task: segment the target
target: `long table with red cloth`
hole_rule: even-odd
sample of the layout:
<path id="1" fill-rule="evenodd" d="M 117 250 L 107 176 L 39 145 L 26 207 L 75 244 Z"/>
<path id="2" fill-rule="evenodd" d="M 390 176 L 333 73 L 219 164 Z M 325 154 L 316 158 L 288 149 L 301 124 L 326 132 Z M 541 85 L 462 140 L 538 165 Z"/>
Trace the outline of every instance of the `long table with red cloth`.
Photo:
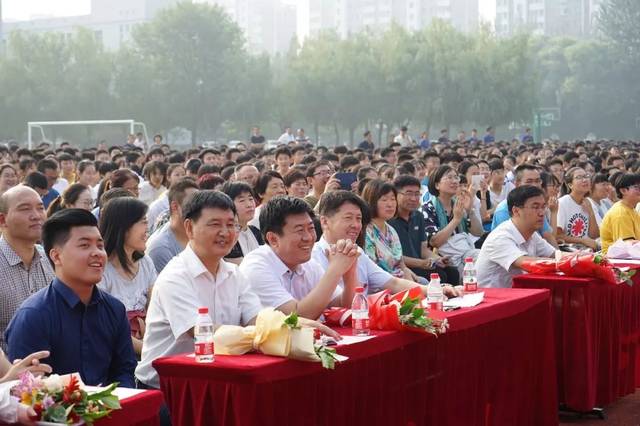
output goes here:
<path id="1" fill-rule="evenodd" d="M 548 289 L 552 292 L 555 341 L 558 377 L 558 394 L 560 402 L 575 410 L 588 411 L 596 407 L 604 407 L 620 397 L 633 393 L 640 384 L 640 274 L 635 275 L 633 288 L 623 283 L 616 286 L 594 278 L 580 278 L 557 275 L 524 274 L 513 278 L 513 288 Z"/>
<path id="2" fill-rule="evenodd" d="M 557 425 L 557 399 L 549 292 L 544 290 L 486 289 L 483 303 L 475 307 L 441 314 L 449 319 L 451 326 L 447 333 L 439 337 L 407 331 L 373 331 L 376 337 L 356 344 L 339 346 L 337 352 L 350 358 L 336 365 L 335 370 L 324 370 L 319 363 L 302 362 L 253 353 L 240 356 L 217 356 L 212 364 L 198 364 L 192 356 L 182 355 L 157 359 L 154 363 L 174 425 L 378 425 Z M 349 329 L 338 329 L 342 334 L 351 334 Z"/>
<path id="3" fill-rule="evenodd" d="M 148 391 L 143 391 L 134 395 L 120 400 L 121 409 L 112 411 L 109 417 L 98 420 L 93 424 L 96 426 L 160 426 L 159 410 L 163 402 L 163 396 L 160 391 L 152 390 Z M 5 425 L 1 421 L 0 425 Z"/>

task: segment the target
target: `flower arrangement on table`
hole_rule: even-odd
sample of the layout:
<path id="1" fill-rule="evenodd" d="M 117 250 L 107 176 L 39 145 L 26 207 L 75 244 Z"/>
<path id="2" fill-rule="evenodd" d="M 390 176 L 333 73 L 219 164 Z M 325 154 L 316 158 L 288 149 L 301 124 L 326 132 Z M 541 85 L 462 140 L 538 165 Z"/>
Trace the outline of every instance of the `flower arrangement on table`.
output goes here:
<path id="1" fill-rule="evenodd" d="M 86 424 L 90 425 L 97 420 L 109 415 L 113 410 L 121 408 L 118 397 L 112 393 L 116 387 L 117 383 L 112 384 L 99 392 L 88 393 L 83 388 L 81 382 L 76 374 L 61 376 L 54 374 L 45 378 L 34 376 L 30 371 L 25 371 L 20 376 L 18 384 L 11 389 L 12 396 L 18 398 L 20 403 L 32 407 L 37 415 L 31 420 L 51 422 L 68 425 L 79 424 Z"/>
<path id="2" fill-rule="evenodd" d="M 449 326 L 447 318 L 442 320 L 430 317 L 427 310 L 421 306 L 424 296 L 420 287 L 416 287 L 392 295 L 388 289 L 368 296 L 370 328 L 380 330 L 405 330 L 432 334 L 436 336 L 445 333 Z M 324 316 L 328 326 L 351 326 L 351 310 L 344 308 L 330 308 L 324 311 Z"/>
<path id="3" fill-rule="evenodd" d="M 245 327 L 228 325 L 221 325 L 214 334 L 214 351 L 216 355 L 240 355 L 255 350 L 267 355 L 283 357 L 304 361 L 321 362 L 324 368 L 333 369 L 337 358 L 335 350 L 324 345 L 320 340 L 316 341 L 315 329 L 305 326 L 303 319 L 298 317 L 295 312 L 288 316 L 283 313 L 272 308 L 265 308 L 258 313 L 255 326 L 249 326 Z"/>
<path id="4" fill-rule="evenodd" d="M 595 253 L 582 251 L 569 254 L 559 255 L 557 254 L 555 259 L 547 259 L 527 260 L 522 263 L 521 268 L 529 273 L 546 274 L 553 274 L 561 272 L 568 276 L 579 277 L 593 277 L 601 279 L 611 284 L 619 284 L 624 282 L 631 286 L 633 283 L 631 279 L 634 275 L 636 271 L 628 268 L 619 268 L 612 265 L 602 253 Z"/>

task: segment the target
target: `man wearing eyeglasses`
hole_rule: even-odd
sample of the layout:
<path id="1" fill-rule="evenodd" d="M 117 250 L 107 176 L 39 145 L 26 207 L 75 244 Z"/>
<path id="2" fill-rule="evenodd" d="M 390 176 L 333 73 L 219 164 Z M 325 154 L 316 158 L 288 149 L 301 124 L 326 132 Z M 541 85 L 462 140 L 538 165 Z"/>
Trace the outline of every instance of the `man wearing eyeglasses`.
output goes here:
<path id="1" fill-rule="evenodd" d="M 534 165 L 524 163 L 515 168 L 515 187 L 527 185 L 535 186 L 542 189 L 542 181 L 539 169 Z M 510 219 L 510 214 L 508 209 L 507 200 L 504 200 L 496 206 L 492 222 L 491 231 L 495 230 L 500 224 Z M 550 224 L 544 216 L 542 225 L 538 230 L 541 235 L 548 243 L 554 247 L 558 247 L 554 231 L 555 224 Z M 548 206 L 550 210 L 552 221 L 557 217 L 558 207 L 557 202 Z"/>
<path id="2" fill-rule="evenodd" d="M 476 262 L 478 285 L 482 287 L 493 287 L 508 288 L 512 286 L 512 276 L 523 273 L 520 267 L 524 261 L 541 257 L 546 258 L 552 257 L 555 252 L 555 248 L 542 238 L 537 231 L 542 227 L 545 215 L 546 204 L 543 190 L 537 186 L 525 185 L 516 188 L 510 192 L 507 198 L 508 209 L 511 216 L 510 220 L 505 221 L 489 234 L 482 247 Z"/>
<path id="3" fill-rule="evenodd" d="M 303 199 L 313 209 L 316 205 L 324 192 L 327 184 L 333 172 L 330 162 L 323 160 L 319 160 L 319 161 L 312 163 L 307 170 L 306 178 L 311 190 L 309 194 Z"/>

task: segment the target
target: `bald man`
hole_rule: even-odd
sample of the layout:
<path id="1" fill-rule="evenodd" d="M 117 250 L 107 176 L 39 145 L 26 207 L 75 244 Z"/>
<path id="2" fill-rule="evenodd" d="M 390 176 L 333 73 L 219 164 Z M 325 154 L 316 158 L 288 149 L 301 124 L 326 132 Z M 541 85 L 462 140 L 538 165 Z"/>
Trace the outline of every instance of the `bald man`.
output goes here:
<path id="1" fill-rule="evenodd" d="M 18 185 L 6 191 L 0 198 L 0 229 L 2 233 L 0 240 L 0 346 L 4 351 L 8 350 L 3 335 L 16 310 L 27 297 L 46 286 L 52 281 L 55 275 L 42 247 L 37 244 L 41 237 L 42 228 L 46 215 L 42 199 L 36 191 L 24 185 Z"/>

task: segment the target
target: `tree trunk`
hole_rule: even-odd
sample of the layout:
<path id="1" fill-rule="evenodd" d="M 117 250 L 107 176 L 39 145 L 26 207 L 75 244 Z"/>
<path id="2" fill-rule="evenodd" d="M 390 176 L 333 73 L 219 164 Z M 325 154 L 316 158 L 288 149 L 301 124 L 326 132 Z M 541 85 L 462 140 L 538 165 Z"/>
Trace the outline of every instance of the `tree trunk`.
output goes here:
<path id="1" fill-rule="evenodd" d="M 338 126 L 336 122 L 334 122 L 334 131 L 336 140 L 335 141 L 335 146 L 339 146 L 340 144 L 340 134 Z"/>
<path id="2" fill-rule="evenodd" d="M 381 148 L 382 146 L 382 136 L 384 125 L 384 124 L 381 120 L 378 124 L 379 128 L 378 129 L 378 147 Z"/>
<path id="3" fill-rule="evenodd" d="M 316 147 L 320 146 L 319 145 L 319 123 L 316 121 L 314 121 L 313 128 L 314 128 L 315 142 Z"/>
<path id="4" fill-rule="evenodd" d="M 355 128 L 353 127 L 351 128 L 349 128 L 349 147 L 352 148 L 355 146 L 354 143 Z"/>

